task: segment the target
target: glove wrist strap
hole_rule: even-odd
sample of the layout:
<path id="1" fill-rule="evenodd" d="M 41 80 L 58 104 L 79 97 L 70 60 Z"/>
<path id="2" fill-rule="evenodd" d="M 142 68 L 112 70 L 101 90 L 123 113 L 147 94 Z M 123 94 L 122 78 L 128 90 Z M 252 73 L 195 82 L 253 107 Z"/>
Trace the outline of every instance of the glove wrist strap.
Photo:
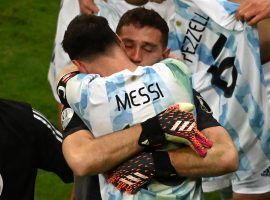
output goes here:
<path id="1" fill-rule="evenodd" d="M 167 151 L 153 151 L 152 154 L 154 162 L 156 172 L 156 176 L 161 177 L 168 177 L 177 176 L 176 170 L 175 169 L 172 165 L 170 160 L 169 155 Z"/>
<path id="2" fill-rule="evenodd" d="M 169 155 L 167 151 L 155 151 L 152 153 L 155 169 L 155 179 L 161 183 L 165 185 L 174 186 L 179 185 L 187 178 L 178 175 L 174 167 L 172 165 L 170 160 Z"/>
<path id="3" fill-rule="evenodd" d="M 154 116 L 156 117 L 151 118 L 146 121 L 141 123 L 142 129 L 142 131 L 139 139 L 138 144 L 145 147 L 161 147 L 165 142 L 165 136 L 160 126 L 159 122 L 158 117 Z"/>

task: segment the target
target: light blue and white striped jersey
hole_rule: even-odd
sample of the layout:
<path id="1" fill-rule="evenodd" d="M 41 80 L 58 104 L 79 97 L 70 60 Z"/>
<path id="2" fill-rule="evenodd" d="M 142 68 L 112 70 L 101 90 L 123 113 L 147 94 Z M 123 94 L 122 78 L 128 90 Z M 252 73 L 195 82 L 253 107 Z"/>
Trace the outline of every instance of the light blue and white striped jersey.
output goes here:
<path id="1" fill-rule="evenodd" d="M 51 59 L 48 75 L 48 79 L 52 89 L 55 99 L 60 103 L 58 96 L 55 91 L 56 85 L 56 78 L 61 70 L 62 69 L 70 64 L 71 61 L 67 53 L 63 51 L 62 45 L 63 37 L 68 25 L 73 18 L 80 14 L 80 9 L 78 0 L 62 0 L 61 4 L 61 8 L 59 13 L 57 25 L 57 30 L 55 38 L 55 44 L 53 52 L 52 61 Z M 134 8 L 139 7 L 128 3 L 124 0 L 107 0 L 107 3 L 103 0 L 94 0 L 95 4 L 99 9 L 98 16 L 102 16 L 106 18 L 112 30 L 115 31 L 119 20 L 122 15 L 127 11 Z M 167 19 L 174 10 L 173 0 L 168 0 L 160 4 L 158 4 L 153 2 L 149 2 L 142 6 L 148 9 L 153 9 L 157 11 L 164 19 Z M 163 8 L 166 7 L 166 9 Z"/>
<path id="2" fill-rule="evenodd" d="M 142 122 L 156 115 L 175 103 L 175 102 L 192 103 L 193 101 L 191 82 L 189 71 L 183 63 L 177 60 L 172 59 L 168 59 L 152 66 L 138 67 L 133 73 L 127 69 L 107 77 L 101 77 L 96 74 L 78 74 L 67 83 L 66 90 L 66 96 L 69 104 L 78 115 L 82 118 L 89 129 L 96 136 L 100 136 L 109 133 L 124 129 L 125 127 L 134 125 Z"/>
<path id="3" fill-rule="evenodd" d="M 191 75 L 186 65 L 177 60 L 171 59 L 167 59 L 152 66 L 139 67 L 133 72 L 126 70 L 119 72 L 107 77 L 100 77 L 99 75 L 87 74 L 79 74 L 70 79 L 66 86 L 66 97 L 69 104 L 72 108 L 84 122 L 96 137 L 116 131 L 121 130 L 127 126 L 132 126 L 152 117 L 163 111 L 171 105 L 178 102 L 193 103 L 193 97 L 191 79 Z M 148 190 L 142 189 L 134 195 L 124 193 L 116 189 L 113 185 L 108 183 L 104 175 L 99 175 L 100 187 L 102 199 L 124 200 L 129 199 L 166 199 L 175 199 L 198 200 L 202 198 L 201 187 L 201 181 L 187 179 L 180 185 L 172 187 L 168 186 L 152 181 L 148 186 Z"/>
<path id="4" fill-rule="evenodd" d="M 266 94 L 266 85 L 260 60 L 257 30 L 236 20 L 234 14 L 239 5 L 225 0 L 175 0 L 176 10 L 170 22 L 170 36 L 169 47 L 175 52 L 180 52 L 186 65 L 191 69 L 192 73 L 193 86 L 204 98 L 211 108 L 214 116 L 229 132 L 238 150 L 240 158 L 240 167 L 234 175 L 235 180 L 241 181 L 255 172 L 269 166 L 270 153 L 269 111 Z M 207 180 L 220 179 L 223 177 L 215 177 Z"/>

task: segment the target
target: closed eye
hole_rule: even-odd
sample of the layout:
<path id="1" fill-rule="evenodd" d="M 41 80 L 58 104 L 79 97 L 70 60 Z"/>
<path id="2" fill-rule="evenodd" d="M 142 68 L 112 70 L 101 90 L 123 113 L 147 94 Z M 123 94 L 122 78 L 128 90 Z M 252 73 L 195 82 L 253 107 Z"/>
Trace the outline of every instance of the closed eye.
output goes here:
<path id="1" fill-rule="evenodd" d="M 158 45 L 147 43 L 146 43 L 142 46 L 143 50 L 144 50 L 148 52 L 152 52 L 156 50 L 157 46 Z"/>

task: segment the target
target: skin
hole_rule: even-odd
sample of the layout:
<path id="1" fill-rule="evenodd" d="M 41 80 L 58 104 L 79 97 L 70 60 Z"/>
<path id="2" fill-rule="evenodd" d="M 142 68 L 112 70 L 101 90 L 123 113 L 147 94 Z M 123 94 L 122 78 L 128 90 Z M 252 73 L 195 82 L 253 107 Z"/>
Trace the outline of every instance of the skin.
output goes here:
<path id="1" fill-rule="evenodd" d="M 141 130 L 140 124 L 134 127 L 98 138 L 94 139 L 93 135 L 89 131 L 83 130 L 77 132 L 67 137 L 63 143 L 63 152 L 68 163 L 76 175 L 83 176 L 89 174 L 93 174 L 104 173 L 142 150 L 142 149 L 137 143 Z M 195 177 L 220 175 L 231 172 L 236 170 L 238 166 L 238 160 L 237 153 L 233 144 L 227 132 L 221 127 L 216 127 L 214 128 L 208 128 L 202 131 L 209 139 L 213 140 L 215 145 L 209 150 L 207 156 L 204 158 L 198 156 L 192 149 L 188 147 L 172 151 L 169 152 L 170 159 L 177 172 L 183 176 Z M 96 152 L 93 154 L 88 152 Z"/>
<path id="2" fill-rule="evenodd" d="M 77 132 L 69 136 L 64 140 L 63 145 L 63 152 L 67 162 L 71 167 L 73 171 L 76 175 L 82 176 L 87 175 L 92 175 L 106 172 L 134 155 L 143 149 L 134 141 L 138 141 L 141 129 L 139 125 L 126 130 L 121 131 L 101 137 L 94 139 L 93 135 L 89 131 L 83 130 Z M 90 152 L 94 152 L 93 156 L 89 151 Z"/>
<path id="3" fill-rule="evenodd" d="M 270 57 L 270 23 L 270 18 L 268 18 L 258 23 L 258 30 L 260 42 L 260 47 L 261 59 L 263 63 L 269 61 Z"/>
<path id="4" fill-rule="evenodd" d="M 80 11 L 83 14 L 89 14 L 98 13 L 99 9 L 98 8 L 94 2 L 93 0 L 77 0 L 79 1 Z"/>
<path id="5" fill-rule="evenodd" d="M 152 64 L 169 56 L 170 50 L 162 45 L 161 32 L 157 29 L 147 26 L 141 27 L 130 24 L 130 25 L 122 27 L 118 35 L 122 40 L 123 41 L 126 53 L 132 62 L 137 65 L 143 66 Z"/>
<path id="6" fill-rule="evenodd" d="M 235 15 L 236 19 L 238 20 L 245 21 L 250 25 L 254 25 L 258 23 L 258 22 L 262 20 L 270 17 L 270 1 L 268 0 L 234 0 L 235 2 L 240 3 L 240 6 Z"/>

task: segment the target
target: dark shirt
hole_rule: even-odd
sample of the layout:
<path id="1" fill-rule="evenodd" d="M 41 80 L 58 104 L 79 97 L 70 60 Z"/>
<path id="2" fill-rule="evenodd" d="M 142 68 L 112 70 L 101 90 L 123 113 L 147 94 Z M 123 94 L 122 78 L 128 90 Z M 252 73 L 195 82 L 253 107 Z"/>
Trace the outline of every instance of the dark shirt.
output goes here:
<path id="1" fill-rule="evenodd" d="M 57 174 L 64 182 L 73 182 L 73 174 L 64 159 L 61 148 L 62 144 L 62 135 L 43 115 L 32 109 L 30 105 L 13 101 L 0 99 L 0 199 L 3 200 L 29 200 L 34 199 L 35 182 L 38 168 Z M 2 180 L 3 185 L 1 185 Z"/>

